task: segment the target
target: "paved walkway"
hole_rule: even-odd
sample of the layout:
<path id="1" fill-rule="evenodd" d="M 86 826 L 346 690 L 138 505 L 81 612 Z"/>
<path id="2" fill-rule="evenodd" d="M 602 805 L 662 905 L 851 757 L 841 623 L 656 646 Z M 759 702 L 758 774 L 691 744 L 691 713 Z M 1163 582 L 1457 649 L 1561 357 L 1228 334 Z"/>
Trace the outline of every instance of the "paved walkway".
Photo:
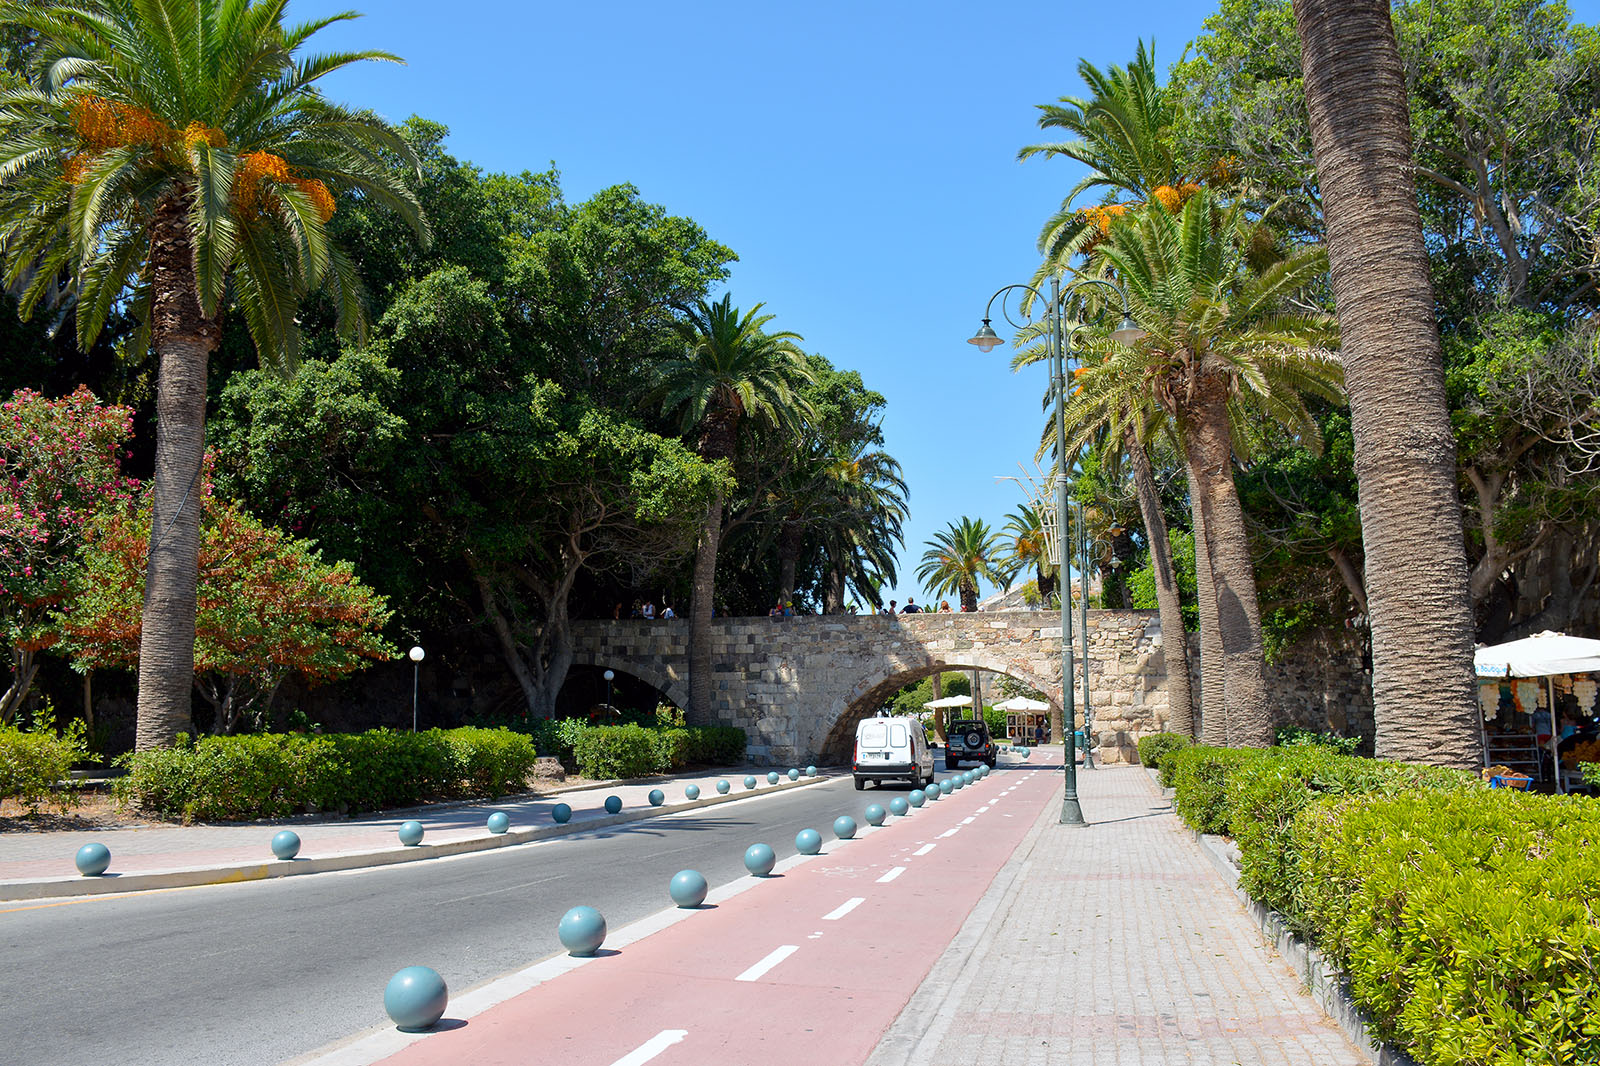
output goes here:
<path id="1" fill-rule="evenodd" d="M 1309 997 L 1289 965 L 1275 953 L 1142 768 L 1116 767 L 1078 773 L 1088 829 L 1058 827 L 1060 788 L 989 892 L 869 1059 L 870 1066 L 956 1062 L 978 1066 L 1103 1066 L 1195 1064 L 1199 1066 L 1356 1066 L 1369 1061 Z"/>

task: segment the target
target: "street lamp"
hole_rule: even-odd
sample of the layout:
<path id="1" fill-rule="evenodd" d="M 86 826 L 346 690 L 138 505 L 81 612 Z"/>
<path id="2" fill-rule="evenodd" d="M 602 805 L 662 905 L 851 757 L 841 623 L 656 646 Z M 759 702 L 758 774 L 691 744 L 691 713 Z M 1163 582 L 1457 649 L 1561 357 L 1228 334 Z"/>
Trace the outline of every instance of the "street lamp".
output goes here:
<path id="1" fill-rule="evenodd" d="M 1028 284 L 1015 284 L 1002 287 L 991 296 L 985 308 L 982 328 L 968 342 L 987 353 L 1004 342 L 990 325 L 994 301 L 1014 292 L 1025 292 L 1044 303 L 1048 334 L 1048 347 L 1054 397 L 1054 417 L 1056 433 L 1055 504 L 1058 530 L 1054 552 L 1059 570 L 1061 625 L 1061 685 L 1063 710 L 1064 788 L 1060 825 L 1086 826 L 1077 792 L 1076 759 L 1076 723 L 1071 626 L 1069 511 L 1067 497 L 1064 408 L 1066 396 L 1065 362 L 1068 346 L 1062 323 L 1066 299 L 1085 286 L 1101 286 L 1118 296 L 1122 311 L 1121 321 L 1111 334 L 1112 340 L 1129 345 L 1145 334 L 1131 318 L 1127 295 L 1120 287 L 1107 279 L 1080 277 L 1062 286 L 1058 277 L 1051 276 L 1049 298 Z M 1014 327 L 1023 327 L 1010 316 L 1003 299 L 1000 312 Z M 1087 631 L 1084 636 L 1085 674 L 1087 670 Z"/>
<path id="2" fill-rule="evenodd" d="M 414 665 L 413 710 L 413 733 L 417 732 L 417 718 L 420 663 L 426 654 L 421 646 L 413 646 L 408 654 Z"/>
<path id="3" fill-rule="evenodd" d="M 612 684 L 615 676 L 614 670 L 606 669 L 603 673 L 603 677 L 607 684 L 606 709 L 609 714 L 611 705 Z"/>

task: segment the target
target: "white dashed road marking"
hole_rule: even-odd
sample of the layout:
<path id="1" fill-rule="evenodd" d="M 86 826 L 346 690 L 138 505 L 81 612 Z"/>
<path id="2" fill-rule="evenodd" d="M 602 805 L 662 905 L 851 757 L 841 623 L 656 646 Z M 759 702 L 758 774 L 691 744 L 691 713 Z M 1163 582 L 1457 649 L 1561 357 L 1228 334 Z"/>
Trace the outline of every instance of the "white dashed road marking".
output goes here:
<path id="1" fill-rule="evenodd" d="M 848 900 L 843 904 L 823 917 L 823 921 L 837 921 L 845 916 L 865 901 L 865 897 L 855 897 Z"/>
<path id="2" fill-rule="evenodd" d="M 913 857 L 918 857 L 923 856 L 931 852 L 937 845 L 934 843 L 928 843 L 923 846 L 913 853 Z"/>
<path id="3" fill-rule="evenodd" d="M 971 822 L 975 820 L 975 816 L 970 816 L 962 820 L 962 825 L 970 824 Z"/>
<path id="4" fill-rule="evenodd" d="M 940 834 L 940 838 L 947 838 L 953 836 L 960 831 L 961 826 L 956 826 Z"/>
<path id="5" fill-rule="evenodd" d="M 638 1048 L 614 1062 L 611 1066 L 642 1066 L 668 1048 L 681 1042 L 687 1035 L 687 1030 L 672 1029 L 662 1031 Z"/>
<path id="6" fill-rule="evenodd" d="M 891 882 L 905 872 L 906 868 L 902 866 L 898 866 L 893 868 L 877 879 L 876 883 L 882 884 Z"/>
<path id="7" fill-rule="evenodd" d="M 735 981 L 746 982 L 752 982 L 758 980 L 772 969 L 798 950 L 798 945 L 785 945 L 776 949 L 761 960 L 736 977 Z"/>

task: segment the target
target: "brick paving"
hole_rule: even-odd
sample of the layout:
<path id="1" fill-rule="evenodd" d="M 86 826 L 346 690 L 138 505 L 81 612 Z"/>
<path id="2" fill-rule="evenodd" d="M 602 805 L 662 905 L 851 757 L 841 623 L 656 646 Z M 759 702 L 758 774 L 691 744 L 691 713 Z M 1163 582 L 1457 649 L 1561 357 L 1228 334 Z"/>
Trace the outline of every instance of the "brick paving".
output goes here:
<path id="1" fill-rule="evenodd" d="M 1058 827 L 1060 789 L 1035 826 L 974 915 L 869 1060 L 871 1066 L 940 1062 L 1003 1066 L 1348 1066 L 1370 1063 L 1306 993 L 1290 965 L 1276 954 L 1141 767 L 1114 767 L 1079 773 L 1080 796 L 1090 827 L 1076 830 Z"/>

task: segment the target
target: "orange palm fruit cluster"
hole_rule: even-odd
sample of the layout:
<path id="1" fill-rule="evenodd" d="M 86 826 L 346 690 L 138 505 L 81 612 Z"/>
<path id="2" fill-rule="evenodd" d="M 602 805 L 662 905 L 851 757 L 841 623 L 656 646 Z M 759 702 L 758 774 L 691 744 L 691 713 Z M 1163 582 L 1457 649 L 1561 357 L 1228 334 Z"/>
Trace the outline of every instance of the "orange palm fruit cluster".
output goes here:
<path id="1" fill-rule="evenodd" d="M 1202 190 L 1198 183 L 1184 182 L 1176 187 L 1166 185 L 1160 186 L 1152 191 L 1152 197 L 1159 202 L 1170 213 L 1177 213 L 1188 199 Z"/>
<path id="2" fill-rule="evenodd" d="M 325 224 L 333 216 L 335 209 L 335 201 L 326 184 L 317 179 L 296 179 L 294 183 L 312 201 L 321 219 Z"/>
<path id="3" fill-rule="evenodd" d="M 182 137 L 185 147 L 191 149 L 197 145 L 203 143 L 213 147 L 224 147 L 228 143 L 225 135 L 219 130 L 196 121 L 188 124 L 183 131 Z"/>
<path id="4" fill-rule="evenodd" d="M 162 145 L 175 140 L 175 132 L 160 119 L 141 107 L 92 95 L 82 95 L 72 102 L 70 111 L 75 129 L 90 151 L 97 152 L 110 148 L 139 144 Z"/>

